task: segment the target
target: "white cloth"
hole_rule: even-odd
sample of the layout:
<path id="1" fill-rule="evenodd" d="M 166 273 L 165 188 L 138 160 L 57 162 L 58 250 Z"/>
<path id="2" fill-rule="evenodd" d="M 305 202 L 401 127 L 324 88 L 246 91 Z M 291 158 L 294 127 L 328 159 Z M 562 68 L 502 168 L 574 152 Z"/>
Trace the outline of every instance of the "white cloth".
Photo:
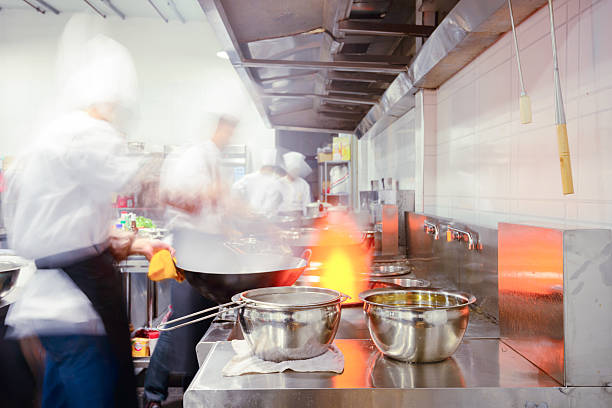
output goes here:
<path id="1" fill-rule="evenodd" d="M 282 203 L 283 199 L 282 188 L 283 184 L 279 178 L 273 174 L 265 173 L 258 171 L 244 176 L 233 185 L 232 192 L 248 204 L 252 212 L 269 216 L 276 215 Z"/>
<path id="2" fill-rule="evenodd" d="M 111 206 L 112 193 L 120 191 L 138 169 L 139 163 L 127 157 L 127 147 L 125 141 L 109 123 L 95 119 L 83 112 L 77 111 L 65 115 L 49 125 L 29 151 L 19 158 L 7 174 L 7 187 L 3 200 L 4 218 L 10 247 L 19 255 L 29 259 L 35 259 L 97 244 L 106 241 L 115 215 Z M 32 330 L 39 334 L 104 334 L 101 321 L 87 298 L 62 270 L 37 270 L 26 285 L 22 296 L 12 305 L 6 320 L 19 334 Z"/>
<path id="3" fill-rule="evenodd" d="M 344 369 L 344 357 L 341 351 L 333 344 L 329 346 L 329 350 L 321 355 L 310 359 L 302 360 L 292 360 L 280 362 L 265 361 L 256 356 L 252 353 L 248 344 L 245 340 L 232 340 L 232 346 L 236 354 L 225 366 L 222 371 L 223 376 L 237 376 L 249 373 L 279 373 L 288 370 L 299 372 L 332 372 L 340 374 Z"/>
<path id="4" fill-rule="evenodd" d="M 283 201 L 281 205 L 281 211 L 285 212 L 300 211 L 305 215 L 306 213 L 306 207 L 311 201 L 310 185 L 303 179 L 299 177 L 292 180 L 286 177 L 280 180 L 283 182 L 282 187 Z"/>
<path id="5" fill-rule="evenodd" d="M 172 153 L 165 161 L 162 167 L 160 182 L 160 194 L 175 202 L 181 200 L 187 203 L 194 200 L 215 185 L 219 186 L 222 182 L 220 172 L 221 154 L 217 146 L 211 141 L 203 142 L 184 147 Z M 222 230 L 223 216 L 222 218 L 223 197 L 217 197 L 218 201 L 214 204 L 205 202 L 198 214 L 189 214 L 173 207 L 167 207 L 165 219 L 169 221 L 168 228 L 183 227 L 194 228 L 206 233 L 217 234 Z"/>

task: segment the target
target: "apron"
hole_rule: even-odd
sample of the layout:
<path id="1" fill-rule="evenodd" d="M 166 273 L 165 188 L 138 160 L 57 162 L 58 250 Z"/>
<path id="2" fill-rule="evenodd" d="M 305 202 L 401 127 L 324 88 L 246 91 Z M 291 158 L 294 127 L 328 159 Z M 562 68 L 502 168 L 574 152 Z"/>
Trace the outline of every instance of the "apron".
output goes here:
<path id="1" fill-rule="evenodd" d="M 38 269 L 62 269 L 87 297 L 102 320 L 118 366 L 118 375 L 115 389 L 116 407 L 137 407 L 136 386 L 133 363 L 131 353 L 131 342 L 126 307 L 123 301 L 120 274 L 114 263 L 114 258 L 107 249 L 107 245 L 103 244 L 35 260 Z"/>

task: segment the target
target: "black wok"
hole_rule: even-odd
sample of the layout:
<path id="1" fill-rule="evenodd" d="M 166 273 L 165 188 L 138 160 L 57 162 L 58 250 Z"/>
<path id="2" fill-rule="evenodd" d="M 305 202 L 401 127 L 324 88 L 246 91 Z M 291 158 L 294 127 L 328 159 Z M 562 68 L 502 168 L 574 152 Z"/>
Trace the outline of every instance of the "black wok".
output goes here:
<path id="1" fill-rule="evenodd" d="M 241 254 L 231 250 L 217 237 L 201 233 L 195 230 L 182 229 L 173 231 L 173 246 L 176 250 L 177 268 L 183 272 L 187 280 L 201 295 L 219 303 L 228 303 L 233 295 L 251 289 L 278 286 L 292 286 L 303 272 L 310 260 L 310 252 L 306 251 L 302 258 L 280 254 Z"/>

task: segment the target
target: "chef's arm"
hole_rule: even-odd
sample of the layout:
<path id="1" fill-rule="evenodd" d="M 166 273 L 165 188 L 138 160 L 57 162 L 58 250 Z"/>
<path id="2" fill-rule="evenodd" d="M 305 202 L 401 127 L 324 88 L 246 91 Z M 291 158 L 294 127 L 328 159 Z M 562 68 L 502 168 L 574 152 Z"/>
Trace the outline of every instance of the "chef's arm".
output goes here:
<path id="1" fill-rule="evenodd" d="M 142 238 L 137 238 L 135 233 L 118 230 L 112 227 L 109 235 L 110 245 L 110 250 L 112 254 L 117 261 L 121 261 L 125 259 L 130 255 L 144 255 L 149 261 L 154 253 L 163 249 L 168 249 L 174 256 L 174 249 L 169 245 L 159 240 L 154 240 Z"/>

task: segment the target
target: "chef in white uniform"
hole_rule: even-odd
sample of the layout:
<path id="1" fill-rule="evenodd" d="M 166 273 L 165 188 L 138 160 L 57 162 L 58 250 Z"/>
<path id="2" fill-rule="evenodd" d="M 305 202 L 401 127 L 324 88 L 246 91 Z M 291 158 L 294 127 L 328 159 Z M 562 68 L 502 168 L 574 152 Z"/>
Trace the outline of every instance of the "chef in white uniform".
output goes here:
<path id="1" fill-rule="evenodd" d="M 280 179 L 275 173 L 275 167 L 277 163 L 277 153 L 276 149 L 264 149 L 261 154 L 261 168 L 257 171 L 246 175 L 236 182 L 232 187 L 232 193 L 248 205 L 251 213 L 268 217 L 272 217 L 278 213 L 281 204 L 283 200 L 282 187 L 283 184 Z"/>
<path id="2" fill-rule="evenodd" d="M 186 146 L 173 153 L 166 159 L 162 168 L 160 183 L 160 200 L 166 206 L 165 215 L 168 227 L 175 239 L 182 231 L 186 234 L 196 233 L 206 244 L 189 253 L 177 252 L 177 258 L 184 261 L 189 257 L 194 257 L 197 262 L 207 261 L 228 262 L 220 256 L 224 248 L 223 243 L 227 238 L 223 236 L 227 230 L 226 215 L 228 211 L 230 191 L 221 174 L 221 151 L 231 139 L 238 121 L 233 117 L 226 114 L 218 117 L 218 123 L 211 137 L 205 134 L 200 136 L 203 140 Z M 145 408 L 159 407 L 168 396 L 168 378 L 171 371 L 184 373 L 184 384 L 186 388 L 198 369 L 195 347 L 210 325 L 211 320 L 207 320 L 173 331 L 165 331 L 161 333 L 147 371 L 144 386 Z M 172 318 L 177 318 L 218 305 L 202 296 L 187 282 L 171 282 Z"/>
<path id="3" fill-rule="evenodd" d="M 283 201 L 281 207 L 281 211 L 285 213 L 299 213 L 306 214 L 306 207 L 311 201 L 310 185 L 303 179 L 313 171 L 305 161 L 305 156 L 297 152 L 287 152 L 283 157 L 287 174 L 283 179 Z"/>
<path id="4" fill-rule="evenodd" d="M 121 294 L 121 280 L 114 262 L 131 254 L 143 254 L 150 258 L 156 249 L 171 247 L 158 241 L 135 239 L 134 235 L 113 233 L 111 229 L 116 215 L 111 206 L 111 193 L 120 193 L 137 172 L 139 163 L 127 157 L 127 143 L 121 132 L 135 106 L 136 96 L 136 74 L 130 55 L 124 47 L 109 38 L 99 35 L 89 40 L 82 39 L 82 46 L 72 60 L 75 64 L 67 76 L 68 83 L 63 84 L 65 111 L 43 129 L 39 137 L 17 160 L 7 175 L 7 184 L 2 204 L 9 245 L 19 255 L 36 261 L 37 270 L 9 311 L 6 321 L 15 336 L 37 335 L 46 351 L 46 362 L 42 406 L 135 406 L 137 402 L 127 315 Z"/>

